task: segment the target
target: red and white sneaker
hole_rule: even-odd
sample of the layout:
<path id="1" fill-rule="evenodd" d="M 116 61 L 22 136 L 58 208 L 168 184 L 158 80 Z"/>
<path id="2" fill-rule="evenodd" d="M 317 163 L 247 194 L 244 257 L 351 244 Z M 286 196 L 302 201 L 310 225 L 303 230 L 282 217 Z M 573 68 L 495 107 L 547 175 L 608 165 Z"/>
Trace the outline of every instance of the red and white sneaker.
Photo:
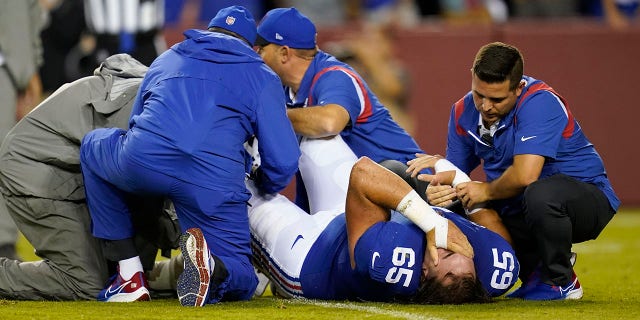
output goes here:
<path id="1" fill-rule="evenodd" d="M 574 300 L 581 299 L 583 295 L 583 290 L 574 271 L 571 281 L 566 286 L 551 285 L 540 282 L 534 287 L 528 290 L 522 297 L 525 300 Z"/>
<path id="2" fill-rule="evenodd" d="M 524 298 L 525 296 L 536 297 L 536 300 L 541 300 L 540 297 L 549 296 L 549 293 L 542 294 L 541 292 L 545 292 L 551 290 L 557 291 L 560 289 L 546 288 L 550 285 L 543 285 L 540 278 L 540 265 L 538 265 L 524 283 L 516 290 L 506 295 L 507 298 Z M 562 299 L 580 299 L 582 296 L 582 290 L 579 282 L 577 282 L 577 278 L 574 271 L 572 282 L 575 278 L 575 282 L 573 285 L 573 289 L 569 293 L 565 292 L 562 297 L 558 297 L 553 300 Z M 577 258 L 577 253 L 571 251 L 570 262 L 573 268 L 575 265 Z M 528 292 L 533 290 L 538 292 L 532 295 L 528 295 L 530 293 Z M 551 293 L 551 297 L 556 294 Z M 564 291 L 560 290 L 561 294 Z"/>
<path id="3" fill-rule="evenodd" d="M 109 285 L 100 292 L 97 299 L 102 302 L 123 302 L 146 301 L 150 301 L 150 296 L 147 281 L 143 272 L 138 272 L 133 275 L 131 279 L 127 280 L 122 279 L 119 273 L 111 277 Z"/>

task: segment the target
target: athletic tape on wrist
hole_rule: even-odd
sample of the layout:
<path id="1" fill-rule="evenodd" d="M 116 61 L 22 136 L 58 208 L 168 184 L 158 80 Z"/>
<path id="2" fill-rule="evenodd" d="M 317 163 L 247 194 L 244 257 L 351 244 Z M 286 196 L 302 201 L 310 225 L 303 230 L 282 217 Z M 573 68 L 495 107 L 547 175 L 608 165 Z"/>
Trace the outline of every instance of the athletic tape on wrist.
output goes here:
<path id="1" fill-rule="evenodd" d="M 454 170 L 456 173 L 452 185 L 454 187 L 460 183 L 466 182 L 470 182 L 471 180 L 469 176 L 454 165 L 449 161 L 445 159 L 440 159 L 434 164 L 434 168 L 437 173 L 443 171 L 450 171 Z M 483 203 L 477 205 L 472 208 L 464 208 L 465 212 L 467 216 L 471 215 L 485 208 L 487 206 Z"/>
<path id="2" fill-rule="evenodd" d="M 471 181 L 470 177 L 465 173 L 458 168 L 449 161 L 445 159 L 440 159 L 434 164 L 434 168 L 436 173 L 444 171 L 455 171 L 456 173 L 452 183 L 453 187 L 457 186 L 457 184 Z"/>
<path id="3" fill-rule="evenodd" d="M 435 241 L 437 247 L 447 249 L 448 220 L 437 213 L 419 196 L 415 190 L 412 190 L 401 200 L 396 209 L 396 211 L 402 214 L 424 231 L 425 233 L 435 229 Z"/>
<path id="4" fill-rule="evenodd" d="M 435 227 L 435 239 L 436 247 L 440 248 L 447 249 L 448 224 L 448 220 L 447 219 L 443 217 L 438 215 L 439 218 Z"/>

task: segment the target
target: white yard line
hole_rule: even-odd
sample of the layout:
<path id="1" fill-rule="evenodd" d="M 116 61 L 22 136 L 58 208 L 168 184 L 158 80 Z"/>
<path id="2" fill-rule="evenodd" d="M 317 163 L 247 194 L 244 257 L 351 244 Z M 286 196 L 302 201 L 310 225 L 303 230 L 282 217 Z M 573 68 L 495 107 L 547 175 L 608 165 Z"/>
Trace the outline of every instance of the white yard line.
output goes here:
<path id="1" fill-rule="evenodd" d="M 373 314 L 382 315 L 396 318 L 407 319 L 436 320 L 443 320 L 442 318 L 432 317 L 425 317 L 424 315 L 399 311 L 390 310 L 369 306 L 364 306 L 354 303 L 345 303 L 321 301 L 305 299 L 291 299 L 286 301 L 290 303 L 307 304 L 327 308 L 345 309 L 365 312 Z"/>
<path id="2" fill-rule="evenodd" d="M 591 241 L 583 243 L 575 244 L 573 246 L 573 251 L 578 252 L 578 259 L 580 259 L 580 253 L 619 253 L 623 251 L 623 244 L 618 243 L 594 240 L 596 241 Z"/>

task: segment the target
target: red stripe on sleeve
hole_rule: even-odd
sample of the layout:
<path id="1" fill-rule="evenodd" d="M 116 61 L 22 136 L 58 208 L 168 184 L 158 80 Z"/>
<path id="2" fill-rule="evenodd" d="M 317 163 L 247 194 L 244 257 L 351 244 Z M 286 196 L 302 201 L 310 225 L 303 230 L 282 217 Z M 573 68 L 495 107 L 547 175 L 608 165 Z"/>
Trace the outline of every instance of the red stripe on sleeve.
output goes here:
<path id="1" fill-rule="evenodd" d="M 367 91 L 363 80 L 356 74 L 352 71 L 346 68 L 339 66 L 332 66 L 321 70 L 314 76 L 309 92 L 308 103 L 309 107 L 313 105 L 313 101 L 312 96 L 313 88 L 320 77 L 324 74 L 329 71 L 333 71 L 337 70 L 342 71 L 346 73 L 355 79 L 363 95 L 364 99 L 364 109 L 361 113 L 356 120 L 356 123 L 363 123 L 367 121 L 369 117 L 373 114 L 373 108 Z"/>
<path id="2" fill-rule="evenodd" d="M 519 108 L 526 99 L 531 95 L 541 90 L 544 90 L 550 92 L 559 98 L 563 103 L 567 113 L 568 118 L 568 122 L 564 129 L 562 133 L 563 138 L 567 139 L 567 138 L 571 137 L 575 128 L 575 120 L 573 116 L 565 99 L 554 90 L 554 89 L 543 82 L 539 82 L 530 86 L 521 98 L 516 108 Z M 517 120 L 514 116 L 514 122 Z"/>
<path id="3" fill-rule="evenodd" d="M 459 123 L 459 119 L 461 116 L 464 110 L 464 97 L 463 97 L 454 104 L 454 117 L 456 132 L 458 135 L 463 136 L 467 135 L 466 131 L 464 129 Z"/>

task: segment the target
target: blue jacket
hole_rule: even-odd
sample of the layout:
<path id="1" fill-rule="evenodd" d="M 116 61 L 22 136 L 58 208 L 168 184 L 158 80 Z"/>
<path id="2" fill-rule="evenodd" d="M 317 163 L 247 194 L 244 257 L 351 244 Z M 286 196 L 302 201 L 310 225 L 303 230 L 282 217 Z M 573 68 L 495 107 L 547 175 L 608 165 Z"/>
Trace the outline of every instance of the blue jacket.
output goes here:
<path id="1" fill-rule="evenodd" d="M 260 154 L 269 156 L 261 157 L 262 180 L 260 187 L 263 192 L 275 193 L 286 187 L 297 169 L 297 163 L 300 153 L 295 135 L 286 114 L 285 99 L 279 79 L 250 47 L 241 40 L 224 34 L 199 30 L 187 30 L 185 34 L 186 39 L 165 52 L 152 63 L 137 95 L 130 119 L 125 154 L 141 165 L 202 187 L 218 190 L 235 191 L 246 191 L 244 181 L 247 156 L 242 144 L 254 135 L 258 138 Z"/>
<path id="2" fill-rule="evenodd" d="M 471 91 L 453 105 L 449 121 L 447 147 L 447 159 L 466 173 L 470 172 L 482 162 L 488 181 L 496 180 L 513 162 L 513 156 L 520 154 L 536 154 L 546 158 L 539 178 L 543 178 L 560 173 L 570 176 L 578 180 L 596 185 L 608 198 L 612 208 L 616 211 L 620 203 L 607 177 L 603 162 L 595 148 L 586 137 L 577 121 L 572 114 L 567 103 L 553 89 L 543 82 L 524 75 L 526 84 L 512 111 L 500 120 L 491 145 L 484 141 L 478 133 L 480 115 L 474 104 Z M 502 214 L 506 214 L 509 207 L 519 208 L 518 199 L 500 201 L 504 206 Z"/>

